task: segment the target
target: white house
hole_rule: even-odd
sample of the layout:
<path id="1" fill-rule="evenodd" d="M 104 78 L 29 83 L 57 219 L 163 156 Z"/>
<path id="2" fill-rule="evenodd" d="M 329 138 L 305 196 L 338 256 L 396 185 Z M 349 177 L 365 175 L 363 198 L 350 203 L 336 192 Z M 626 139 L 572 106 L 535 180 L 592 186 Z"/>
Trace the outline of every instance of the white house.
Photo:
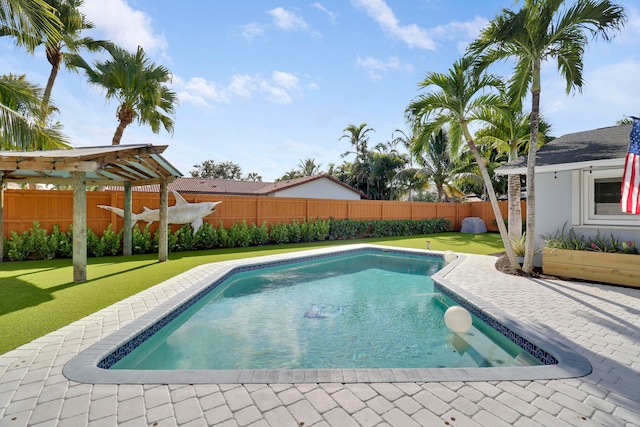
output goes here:
<path id="1" fill-rule="evenodd" d="M 602 237 L 608 238 L 612 235 L 622 241 L 636 241 L 640 246 L 640 215 L 634 215 L 621 212 L 620 206 L 622 178 L 625 158 L 630 140 L 631 125 L 621 125 L 574 133 L 565 135 L 546 144 L 538 151 L 535 172 L 537 246 L 542 247 L 541 235 L 548 235 L 565 228 L 566 234 L 572 227 L 577 234 L 587 237 L 595 237 L 599 232 Z M 507 175 L 516 174 L 526 175 L 526 156 L 496 169 L 497 174 Z"/>
<path id="2" fill-rule="evenodd" d="M 282 181 L 272 182 L 241 181 L 217 179 L 195 178 L 180 177 L 168 185 L 170 190 L 175 190 L 182 194 L 201 194 L 224 195 L 255 196 L 301 198 L 313 198 L 351 200 L 367 199 L 365 194 L 327 174 L 312 176 Z M 158 192 L 158 186 L 152 185 L 132 188 L 133 191 Z M 116 187 L 107 187 L 111 190 L 122 190 Z"/>

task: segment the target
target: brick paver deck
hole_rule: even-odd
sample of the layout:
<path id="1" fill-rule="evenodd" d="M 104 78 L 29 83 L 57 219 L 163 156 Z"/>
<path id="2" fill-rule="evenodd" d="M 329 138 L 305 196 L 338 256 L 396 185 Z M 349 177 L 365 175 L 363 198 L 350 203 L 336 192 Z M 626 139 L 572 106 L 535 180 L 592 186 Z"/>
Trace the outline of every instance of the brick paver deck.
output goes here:
<path id="1" fill-rule="evenodd" d="M 460 266 L 447 275 L 447 279 L 511 314 L 548 332 L 551 339 L 559 339 L 586 357 L 593 367 L 593 373 L 582 378 L 536 381 L 496 381 L 482 382 L 269 384 L 129 385 L 82 384 L 67 380 L 62 373 L 63 366 L 80 351 L 150 310 L 206 275 L 212 267 L 204 266 L 160 284 L 0 356 L 0 426 L 250 426 L 254 427 L 389 426 L 407 427 L 412 426 L 640 426 L 640 289 L 553 280 L 530 279 L 505 275 L 494 269 L 494 257 L 469 255 Z"/>

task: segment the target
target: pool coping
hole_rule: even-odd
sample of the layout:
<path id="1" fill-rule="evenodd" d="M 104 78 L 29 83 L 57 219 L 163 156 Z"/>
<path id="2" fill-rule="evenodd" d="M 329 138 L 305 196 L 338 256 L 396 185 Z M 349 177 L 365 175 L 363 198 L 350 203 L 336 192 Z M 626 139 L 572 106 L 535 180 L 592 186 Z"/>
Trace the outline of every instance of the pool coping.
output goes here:
<path id="1" fill-rule="evenodd" d="M 592 367 L 586 359 L 560 342 L 543 333 L 538 327 L 516 318 L 449 281 L 446 276 L 465 260 L 464 255 L 460 254 L 432 277 L 435 283 L 445 290 L 454 293 L 463 305 L 467 304 L 480 310 L 529 342 L 554 356 L 558 363 L 554 365 L 505 367 L 461 368 L 399 368 L 377 369 L 299 369 L 195 370 L 108 370 L 97 367 L 100 361 L 137 335 L 139 331 L 157 322 L 166 314 L 176 309 L 218 278 L 228 274 L 239 267 L 261 263 L 283 262 L 292 258 L 303 258 L 326 255 L 339 252 L 370 249 L 438 256 L 444 256 L 445 252 L 383 246 L 367 244 L 353 244 L 304 251 L 216 263 L 217 271 L 200 280 L 184 291 L 81 352 L 64 366 L 63 373 L 67 379 L 83 383 L 100 384 L 217 384 L 316 383 L 362 383 L 385 382 L 499 381 L 557 379 L 579 377 L 591 373 Z"/>

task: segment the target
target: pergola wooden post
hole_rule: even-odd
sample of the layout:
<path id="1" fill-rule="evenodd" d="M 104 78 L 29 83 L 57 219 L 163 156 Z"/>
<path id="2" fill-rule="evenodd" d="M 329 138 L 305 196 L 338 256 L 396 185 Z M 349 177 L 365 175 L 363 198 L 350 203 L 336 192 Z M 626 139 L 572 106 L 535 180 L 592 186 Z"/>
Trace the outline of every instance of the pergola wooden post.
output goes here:
<path id="1" fill-rule="evenodd" d="M 160 196 L 159 219 L 159 226 L 158 230 L 159 234 L 158 261 L 163 262 L 168 260 L 168 229 L 169 225 L 168 220 L 168 183 L 167 179 L 163 177 L 160 181 Z"/>
<path id="2" fill-rule="evenodd" d="M 123 255 L 128 256 L 132 254 L 132 195 L 131 184 L 128 180 L 124 184 L 124 211 L 123 242 Z"/>
<path id="3" fill-rule="evenodd" d="M 86 172 L 71 172 L 73 179 L 73 190 L 74 192 L 73 199 L 73 277 L 75 283 L 86 282 L 87 247 L 86 234 Z"/>
<path id="4" fill-rule="evenodd" d="M 4 190 L 3 177 L 3 173 L 4 172 L 0 171 L 0 262 L 2 264 L 4 256 Z"/>

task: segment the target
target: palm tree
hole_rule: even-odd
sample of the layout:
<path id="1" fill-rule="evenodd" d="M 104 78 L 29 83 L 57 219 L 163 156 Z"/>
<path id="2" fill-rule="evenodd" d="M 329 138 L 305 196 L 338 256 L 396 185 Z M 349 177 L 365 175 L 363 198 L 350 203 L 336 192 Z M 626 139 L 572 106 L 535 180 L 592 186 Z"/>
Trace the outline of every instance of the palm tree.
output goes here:
<path id="1" fill-rule="evenodd" d="M 43 104 L 46 108 L 49 105 L 52 89 L 61 65 L 64 62 L 69 69 L 73 69 L 70 59 L 72 55 L 78 55 L 81 50 L 88 50 L 94 52 L 106 46 L 110 42 L 102 41 L 96 41 L 90 37 L 80 37 L 81 31 L 94 28 L 93 24 L 87 20 L 86 16 L 79 10 L 84 0 L 45 0 L 48 4 L 56 10 L 56 14 L 62 23 L 61 38 L 57 41 L 44 40 L 46 55 L 48 61 L 51 65 L 51 70 L 44 93 Z"/>
<path id="2" fill-rule="evenodd" d="M 414 156 L 409 152 L 408 159 L 408 166 L 400 170 L 394 177 L 392 181 L 396 186 L 394 197 L 396 198 L 402 194 L 407 193 L 407 197 L 409 201 L 413 201 L 413 190 L 422 190 L 428 183 L 428 178 L 423 174 L 417 173 L 421 170 L 413 165 Z M 408 136 L 403 130 L 397 129 L 392 134 L 392 139 L 389 143 L 390 146 L 395 147 L 399 144 L 409 151 L 415 138 L 415 133 L 411 132 Z"/>
<path id="3" fill-rule="evenodd" d="M 60 21 L 55 14 L 55 10 L 43 0 L 0 0 L 0 36 L 11 36 L 15 37 L 18 44 L 34 49 L 44 37 L 53 42 L 60 39 L 61 35 L 60 32 L 62 25 Z"/>
<path id="4" fill-rule="evenodd" d="M 556 60 L 558 69 L 565 79 L 567 94 L 576 89 L 581 90 L 583 83 L 583 56 L 585 47 L 588 43 L 587 31 L 594 37 L 599 36 L 608 41 L 612 36 L 612 32 L 621 28 L 626 20 L 624 9 L 608 0 L 577 0 L 571 5 L 566 5 L 566 0 L 525 0 L 523 8 L 516 12 L 504 8 L 502 13 L 494 18 L 469 47 L 469 52 L 478 57 L 480 67 L 485 67 L 496 61 L 512 57 L 516 60 L 515 71 L 510 84 L 512 99 L 523 99 L 529 90 L 531 94 L 530 139 L 527 163 L 527 234 L 526 251 L 523 270 L 530 273 L 533 268 L 533 257 L 535 250 L 535 189 L 534 174 L 538 141 L 541 82 L 541 66 L 545 61 Z"/>
<path id="5" fill-rule="evenodd" d="M 9 75 L 0 77 L 0 149 L 5 150 L 31 151 L 36 150 L 70 148 L 67 138 L 60 131 L 61 125 L 43 126 L 45 112 L 42 107 L 42 92 L 41 88 L 28 82 L 24 75 L 18 76 Z"/>
<path id="6" fill-rule="evenodd" d="M 316 164 L 315 159 L 311 158 L 306 158 L 308 159 L 300 160 L 298 165 L 299 171 L 303 177 L 310 176 L 314 176 L 319 174 L 321 169 L 321 164 Z"/>
<path id="7" fill-rule="evenodd" d="M 0 143 L 2 149 L 13 150 L 30 150 L 69 147 L 66 139 L 60 132 L 60 125 L 44 126 L 45 114 L 41 108 L 42 98 L 42 92 L 40 88 L 27 82 L 24 76 L 17 77 L 9 75 L 0 77 Z M 0 0 L 0 36 L 10 36 L 15 37 L 18 44 L 36 47 L 37 41 L 45 37 L 50 40 L 60 40 L 60 33 L 61 23 L 55 15 L 54 10 L 42 0 Z"/>
<path id="8" fill-rule="evenodd" d="M 374 132 L 374 128 L 368 128 L 366 123 L 363 123 L 358 126 L 351 124 L 349 125 L 343 130 L 344 134 L 338 139 L 343 139 L 347 138 L 355 151 L 347 151 L 342 154 L 342 158 L 350 154 L 356 154 L 356 161 L 363 161 L 368 150 L 368 132 Z"/>
<path id="9" fill-rule="evenodd" d="M 396 194 L 393 189 L 394 179 L 409 161 L 407 155 L 398 153 L 390 144 L 379 143 L 374 147 L 376 151 L 369 152 L 367 158 L 367 163 L 370 171 L 367 177 L 368 187 L 368 196 L 375 200 L 392 200 Z"/>
<path id="10" fill-rule="evenodd" d="M 453 198 L 463 197 L 463 193 L 457 184 L 464 178 L 474 177 L 478 176 L 469 172 L 470 164 L 461 161 L 460 157 L 455 153 L 451 151 L 449 140 L 445 132 L 441 128 L 438 132 L 430 136 L 428 142 L 423 148 L 423 152 L 412 152 L 417 162 L 422 168 L 418 170 L 417 174 L 426 178 L 431 181 L 436 188 L 438 201 L 442 202 L 446 202 Z"/>
<path id="11" fill-rule="evenodd" d="M 482 73 L 475 73 L 473 69 L 473 59 L 464 57 L 454 63 L 448 74 L 429 72 L 419 85 L 422 89 L 434 86 L 433 90 L 420 96 L 407 107 L 406 114 L 409 122 L 421 128 L 412 149 L 413 153 L 423 151 L 430 138 L 443 128 L 448 128 L 449 135 L 453 151 L 457 151 L 459 144 L 464 139 L 479 168 L 488 193 L 497 223 L 510 264 L 518 270 L 519 265 L 510 243 L 494 189 L 485 164 L 475 144 L 469 129 L 469 123 L 479 119 L 484 109 L 492 107 L 498 108 L 501 103 L 499 96 L 480 92 L 486 89 L 496 89 L 502 87 L 502 81 L 494 76 Z"/>
<path id="12" fill-rule="evenodd" d="M 509 100 L 506 93 L 502 93 L 504 106 L 498 110 L 488 110 L 484 119 L 487 124 L 476 132 L 476 140 L 478 144 L 486 145 L 500 154 L 506 154 L 508 162 L 516 160 L 521 154 L 527 151 L 530 138 L 530 115 L 523 113 L 519 100 Z M 509 205 L 508 228 L 510 240 L 515 241 L 520 240 L 522 232 L 521 191 L 520 175 L 508 175 L 508 201 Z M 540 119 L 539 126 L 542 133 L 538 139 L 538 147 L 544 144 L 551 125 Z"/>
<path id="13" fill-rule="evenodd" d="M 348 139 L 354 151 L 346 151 L 340 156 L 344 157 L 350 154 L 355 154 L 356 158 L 351 167 L 351 175 L 348 184 L 370 196 L 370 183 L 369 178 L 371 171 L 370 156 L 368 146 L 369 132 L 374 132 L 373 128 L 368 128 L 366 123 L 363 123 L 358 126 L 350 124 L 343 130 L 344 134 L 338 139 Z"/>
<path id="14" fill-rule="evenodd" d="M 116 46 L 107 46 L 106 50 L 111 54 L 112 58 L 103 62 L 95 62 L 95 69 L 88 64 L 80 57 L 76 55 L 71 58 L 71 65 L 84 69 L 90 83 L 105 88 L 107 99 L 116 98 L 120 104 L 117 109 L 116 115 L 119 122 L 112 140 L 112 145 L 119 145 L 125 128 L 135 120 L 142 125 L 149 125 L 154 133 L 159 133 L 161 126 L 169 133 L 173 133 L 175 107 L 177 103 L 177 95 L 165 85 L 171 80 L 171 74 L 165 66 L 157 66 L 148 59 L 142 47 L 138 47 L 136 53 L 131 53 Z"/>

